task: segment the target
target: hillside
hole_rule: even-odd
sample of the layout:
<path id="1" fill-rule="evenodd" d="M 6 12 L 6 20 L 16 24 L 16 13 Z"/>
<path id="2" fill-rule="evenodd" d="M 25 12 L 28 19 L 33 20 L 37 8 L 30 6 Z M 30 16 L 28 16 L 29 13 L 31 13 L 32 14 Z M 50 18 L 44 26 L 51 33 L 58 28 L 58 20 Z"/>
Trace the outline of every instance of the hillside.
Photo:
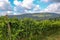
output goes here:
<path id="1" fill-rule="evenodd" d="M 28 13 L 28 14 L 16 15 L 9 15 L 8 17 L 12 18 L 10 17 L 16 17 L 21 19 L 22 18 L 31 18 L 39 20 L 43 20 L 53 18 L 60 17 L 60 14 L 52 13 Z"/>

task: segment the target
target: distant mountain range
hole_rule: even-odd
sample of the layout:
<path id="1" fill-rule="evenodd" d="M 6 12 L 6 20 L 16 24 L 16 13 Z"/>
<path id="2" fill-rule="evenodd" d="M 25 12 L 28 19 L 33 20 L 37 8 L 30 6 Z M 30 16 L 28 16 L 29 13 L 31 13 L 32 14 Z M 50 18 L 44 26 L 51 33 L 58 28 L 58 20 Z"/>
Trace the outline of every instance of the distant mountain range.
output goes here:
<path id="1" fill-rule="evenodd" d="M 16 15 L 11 15 L 7 16 L 11 18 L 13 17 L 16 17 L 20 19 L 26 18 L 30 18 L 39 20 L 43 20 L 47 19 L 60 17 L 60 14 L 52 13 L 26 13 L 28 14 L 24 13 L 26 14 Z"/>

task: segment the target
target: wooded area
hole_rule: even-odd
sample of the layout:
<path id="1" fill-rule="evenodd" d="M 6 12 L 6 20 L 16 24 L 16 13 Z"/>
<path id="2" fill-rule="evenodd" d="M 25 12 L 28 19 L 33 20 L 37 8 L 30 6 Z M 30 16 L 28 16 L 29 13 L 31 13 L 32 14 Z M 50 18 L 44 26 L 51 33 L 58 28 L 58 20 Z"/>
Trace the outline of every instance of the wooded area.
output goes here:
<path id="1" fill-rule="evenodd" d="M 29 19 L 30 18 L 18 19 L 13 17 L 13 18 L 9 18 L 6 20 L 6 17 L 0 17 L 0 40 L 48 40 L 45 38 L 55 33 L 58 31 L 60 32 L 60 18 L 51 20 L 50 18 L 49 20 L 40 20 L 40 21 L 39 20 L 35 20 L 35 19 Z M 10 27 L 10 32 L 9 32 L 8 23 Z M 10 33 L 10 34 L 9 33 Z"/>

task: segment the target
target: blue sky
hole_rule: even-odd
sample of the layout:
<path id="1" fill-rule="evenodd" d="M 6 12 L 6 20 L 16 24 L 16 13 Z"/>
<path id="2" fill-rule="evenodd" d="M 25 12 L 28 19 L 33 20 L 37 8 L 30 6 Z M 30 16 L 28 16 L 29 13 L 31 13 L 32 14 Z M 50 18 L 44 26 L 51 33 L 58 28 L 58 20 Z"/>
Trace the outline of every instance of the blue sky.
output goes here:
<path id="1" fill-rule="evenodd" d="M 42 2 L 39 0 L 34 0 L 34 2 L 32 2 L 36 5 L 38 5 L 42 8 L 41 9 L 47 8 L 46 7 L 50 4 L 54 2 L 49 2 L 45 3 L 47 2 Z M 14 6 L 14 0 L 9 0 L 12 6 Z M 16 0 L 19 1 L 23 2 L 23 0 Z"/>
<path id="2" fill-rule="evenodd" d="M 53 12 L 60 13 L 60 0 L 0 0 L 0 13 L 1 15 L 5 15 L 6 13 L 11 14 L 16 14 L 29 13 L 33 13 L 40 12 L 38 13 L 43 12 Z"/>

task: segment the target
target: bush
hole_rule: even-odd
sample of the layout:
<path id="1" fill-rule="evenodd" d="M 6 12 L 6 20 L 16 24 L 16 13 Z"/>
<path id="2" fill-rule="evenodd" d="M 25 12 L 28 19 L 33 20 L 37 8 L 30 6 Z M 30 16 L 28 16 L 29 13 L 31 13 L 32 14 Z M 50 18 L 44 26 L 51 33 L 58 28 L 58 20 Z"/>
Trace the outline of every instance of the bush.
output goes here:
<path id="1" fill-rule="evenodd" d="M 12 40 L 35 40 L 35 39 L 39 40 L 43 40 L 44 37 L 45 39 L 45 37 L 50 35 L 56 32 L 57 32 L 58 29 L 60 29 L 60 20 L 58 21 L 59 20 L 54 21 L 56 20 L 47 20 L 39 21 L 27 18 L 23 19 L 12 18 L 8 18 L 6 21 L 6 17 L 0 17 L 0 40 L 8 40 L 10 37 L 9 36 L 11 36 L 11 39 Z M 9 30 L 8 27 L 8 23 L 10 26 L 10 28 L 11 34 L 10 35 L 7 33 L 10 33 L 10 32 L 7 31 Z"/>

